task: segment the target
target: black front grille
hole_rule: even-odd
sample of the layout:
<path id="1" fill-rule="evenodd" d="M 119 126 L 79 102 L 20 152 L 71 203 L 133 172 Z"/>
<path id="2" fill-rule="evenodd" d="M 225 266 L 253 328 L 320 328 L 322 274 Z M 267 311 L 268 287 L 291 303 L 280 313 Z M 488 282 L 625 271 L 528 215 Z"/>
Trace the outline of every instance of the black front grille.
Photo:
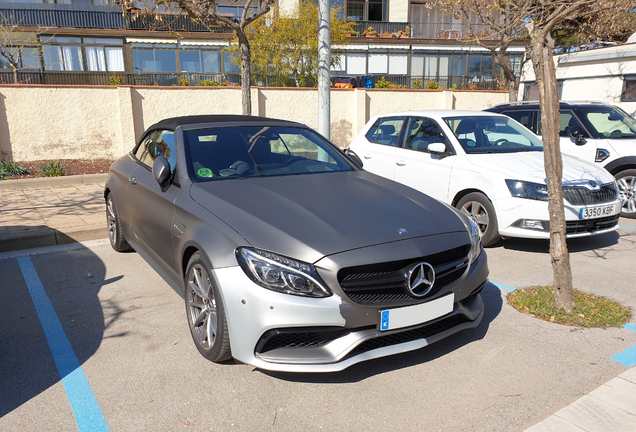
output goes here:
<path id="1" fill-rule="evenodd" d="M 354 349 L 347 357 L 351 357 L 371 350 L 399 344 L 429 337 L 447 330 L 469 321 L 469 320 L 464 314 L 456 314 L 447 318 L 410 330 L 381 336 L 365 341 Z"/>
<path id="2" fill-rule="evenodd" d="M 264 334 L 257 345 L 256 352 L 263 353 L 276 349 L 283 348 L 316 348 L 321 347 L 334 340 L 344 336 L 350 332 L 348 329 L 318 330 L 299 328 L 301 329 L 292 329 L 272 330 Z"/>
<path id="3" fill-rule="evenodd" d="M 350 299 L 356 303 L 364 305 L 389 305 L 397 303 L 417 303 L 433 297 L 442 289 L 459 279 L 466 269 L 468 252 L 471 245 L 466 245 L 431 255 L 404 260 L 364 265 L 341 269 L 338 274 L 338 279 L 342 288 Z M 432 290 L 422 298 L 414 298 L 408 293 L 407 284 L 408 272 L 412 266 L 420 262 L 427 262 L 433 266 L 436 272 L 436 279 Z M 452 264 L 460 266 L 457 270 Z"/>
<path id="4" fill-rule="evenodd" d="M 614 184 L 609 184 L 602 186 L 598 191 L 593 191 L 586 188 L 577 187 L 575 188 L 563 188 L 564 197 L 570 204 L 575 205 L 594 204 L 608 202 L 615 200 L 617 196 L 617 191 Z"/>
<path id="5" fill-rule="evenodd" d="M 608 229 L 613 227 L 617 224 L 619 219 L 619 215 L 618 215 L 595 219 L 584 220 L 566 221 L 566 233 L 569 234 L 585 233 Z"/>

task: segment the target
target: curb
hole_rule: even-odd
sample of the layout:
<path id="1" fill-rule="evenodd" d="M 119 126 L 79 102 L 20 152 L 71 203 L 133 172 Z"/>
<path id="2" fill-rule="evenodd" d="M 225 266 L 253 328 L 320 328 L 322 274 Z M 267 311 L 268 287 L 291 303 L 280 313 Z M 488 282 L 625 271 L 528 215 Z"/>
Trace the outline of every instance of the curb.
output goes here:
<path id="1" fill-rule="evenodd" d="M 0 180 L 0 190 L 22 189 L 41 188 L 64 186 L 70 186 L 80 184 L 86 184 L 105 183 L 108 175 L 108 173 L 104 173 L 100 174 L 96 174 L 80 175 L 40 178 L 5 180 Z"/>
<path id="2" fill-rule="evenodd" d="M 108 237 L 108 231 L 106 223 L 63 229 L 42 228 L 26 230 L 22 233 L 3 235 L 0 236 L 0 252 L 5 252 L 17 250 L 59 245 L 77 242 L 100 239 Z"/>

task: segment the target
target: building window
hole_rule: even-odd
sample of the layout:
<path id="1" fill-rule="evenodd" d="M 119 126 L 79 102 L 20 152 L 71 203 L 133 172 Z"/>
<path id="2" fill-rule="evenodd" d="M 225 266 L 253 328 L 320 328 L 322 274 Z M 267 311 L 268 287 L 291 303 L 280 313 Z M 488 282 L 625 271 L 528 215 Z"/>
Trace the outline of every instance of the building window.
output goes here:
<path id="1" fill-rule="evenodd" d="M 241 73 L 240 66 L 235 64 L 232 60 L 232 53 L 229 51 L 224 51 L 224 59 L 223 57 L 224 63 L 224 69 L 225 73 Z"/>
<path id="2" fill-rule="evenodd" d="M 369 53 L 368 64 L 368 72 L 371 74 L 388 74 L 388 55 L 385 53 Z"/>
<path id="3" fill-rule="evenodd" d="M 176 45 L 172 44 L 132 44 L 133 63 L 135 72 L 178 72 L 177 68 Z"/>
<path id="4" fill-rule="evenodd" d="M 389 54 L 389 67 L 388 73 L 391 75 L 407 75 L 407 69 L 408 57 L 406 53 L 401 54 Z"/>
<path id="5" fill-rule="evenodd" d="M 358 0 L 354 1 L 347 1 L 346 11 L 347 9 L 347 19 L 351 21 L 387 21 L 386 17 L 387 1 L 385 0 Z"/>
<path id="6" fill-rule="evenodd" d="M 41 67 L 39 51 L 37 48 L 14 48 L 13 56 L 17 58 L 17 63 L 18 69 L 40 69 Z M 0 69 L 12 69 L 10 62 L 4 57 L 0 54 Z"/>
<path id="7" fill-rule="evenodd" d="M 46 70 L 65 71 L 124 71 L 123 46 L 123 40 L 119 39 L 84 37 L 52 37 L 43 40 L 43 57 Z"/>
<path id="8" fill-rule="evenodd" d="M 621 101 L 626 102 L 632 102 L 636 101 L 636 76 L 632 76 L 630 77 L 624 77 L 623 92 L 622 90 Z"/>
<path id="9" fill-rule="evenodd" d="M 347 53 L 346 58 L 346 71 L 347 75 L 365 75 L 366 73 L 367 57 L 366 53 Z"/>

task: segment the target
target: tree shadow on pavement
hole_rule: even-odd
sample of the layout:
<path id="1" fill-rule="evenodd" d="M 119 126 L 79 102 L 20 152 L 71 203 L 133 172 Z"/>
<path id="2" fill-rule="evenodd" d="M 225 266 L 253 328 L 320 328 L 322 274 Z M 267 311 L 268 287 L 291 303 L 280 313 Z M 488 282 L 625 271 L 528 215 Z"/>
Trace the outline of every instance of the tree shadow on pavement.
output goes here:
<path id="1" fill-rule="evenodd" d="M 308 383 L 350 383 L 362 381 L 372 376 L 410 367 L 429 362 L 450 353 L 476 341 L 483 339 L 487 333 L 490 325 L 503 309 L 503 298 L 500 289 L 489 283 L 483 290 L 481 294 L 485 307 L 485 312 L 481 322 L 476 328 L 461 331 L 430 345 L 417 350 L 358 363 L 340 372 L 328 373 L 288 373 L 259 370 L 258 371 L 271 377 L 289 382 Z"/>
<path id="2" fill-rule="evenodd" d="M 0 328 L 0 417 L 4 416 L 45 391 L 61 380 L 39 318 L 17 259 L 13 258 L 0 259 Z M 78 360 L 81 365 L 95 353 L 101 343 L 105 328 L 103 311 L 98 296 L 101 287 L 122 278 L 122 275 L 105 281 L 105 268 L 103 262 L 87 248 L 80 246 L 76 249 L 25 257 L 30 259 Z"/>

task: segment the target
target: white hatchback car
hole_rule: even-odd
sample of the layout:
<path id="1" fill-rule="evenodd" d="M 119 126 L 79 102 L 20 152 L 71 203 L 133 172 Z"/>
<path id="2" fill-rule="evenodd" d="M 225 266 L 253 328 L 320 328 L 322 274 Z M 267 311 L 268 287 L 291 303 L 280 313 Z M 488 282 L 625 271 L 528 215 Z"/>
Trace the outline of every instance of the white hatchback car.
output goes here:
<path id="1" fill-rule="evenodd" d="M 361 160 L 368 171 L 405 184 L 464 211 L 476 221 L 481 228 L 483 245 L 493 245 L 502 237 L 515 237 L 549 239 L 549 217 L 542 141 L 525 127 L 507 116 L 485 112 L 447 111 L 416 111 L 386 114 L 373 117 L 349 146 L 349 151 L 353 151 Z M 621 205 L 614 177 L 606 171 L 578 158 L 563 155 L 563 183 L 567 238 L 606 233 L 617 229 Z"/>

